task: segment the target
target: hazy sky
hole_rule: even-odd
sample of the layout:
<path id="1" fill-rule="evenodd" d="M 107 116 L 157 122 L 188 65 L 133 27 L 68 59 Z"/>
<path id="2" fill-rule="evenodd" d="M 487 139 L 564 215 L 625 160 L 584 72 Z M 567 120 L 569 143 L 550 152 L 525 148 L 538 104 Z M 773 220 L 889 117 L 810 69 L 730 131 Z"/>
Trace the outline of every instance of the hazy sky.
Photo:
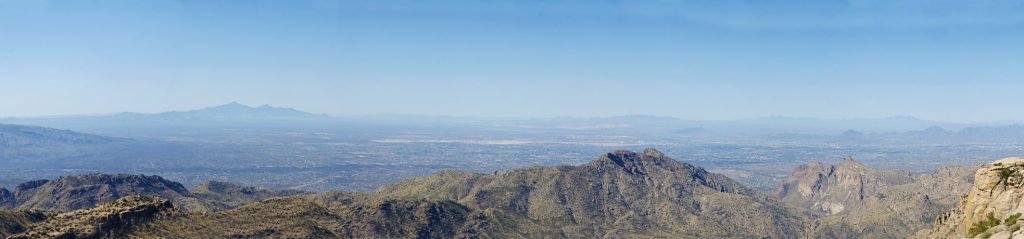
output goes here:
<path id="1" fill-rule="evenodd" d="M 838 118 L 904 115 L 955 122 L 1024 119 L 1024 0 L 1002 1 L 921 0 L 781 1 L 742 0 L 672 1 L 547 0 L 399 1 L 386 0 L 356 1 L 199 1 L 88 1 L 0 0 L 0 116 L 107 113 L 124 111 L 147 112 L 190 109 L 236 101 L 252 105 L 271 104 L 336 115 L 395 113 L 468 116 L 595 116 L 647 114 L 696 119 L 730 119 L 775 115 Z"/>

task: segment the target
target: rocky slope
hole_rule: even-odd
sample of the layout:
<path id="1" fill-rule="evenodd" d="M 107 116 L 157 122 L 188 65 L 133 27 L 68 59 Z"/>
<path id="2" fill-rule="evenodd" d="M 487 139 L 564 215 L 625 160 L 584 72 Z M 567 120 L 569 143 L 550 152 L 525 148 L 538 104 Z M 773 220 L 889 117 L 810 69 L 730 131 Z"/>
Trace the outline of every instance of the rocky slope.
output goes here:
<path id="1" fill-rule="evenodd" d="M 306 194 L 309 192 L 297 190 L 274 190 L 248 186 L 244 186 L 232 183 L 216 181 L 209 181 L 196 186 L 189 190 L 193 197 L 207 202 L 217 209 L 234 208 L 245 204 L 270 198 Z"/>
<path id="2" fill-rule="evenodd" d="M 51 217 L 39 222 L 29 224 L 26 231 L 7 237 L 15 239 L 42 238 L 117 238 L 129 231 L 135 226 L 142 225 L 157 218 L 158 214 L 174 213 L 173 207 L 169 201 L 157 198 L 136 195 L 122 198 L 93 208 L 62 213 Z"/>
<path id="3" fill-rule="evenodd" d="M 38 211 L 16 211 L 16 212 L 0 210 L 0 238 L 6 238 L 11 235 L 23 232 L 27 230 L 28 225 L 40 222 L 53 215 L 49 213 Z"/>
<path id="4" fill-rule="evenodd" d="M 933 228 L 919 233 L 916 237 L 923 238 L 1024 238 L 1024 231 L 1020 230 L 1022 222 L 1021 214 L 1024 213 L 1024 172 L 1024 158 L 1006 158 L 983 166 L 974 173 L 974 183 L 970 191 L 962 196 L 958 206 L 948 211 L 936 218 Z"/>
<path id="5" fill-rule="evenodd" d="M 100 136 L 75 132 L 67 130 L 61 130 L 49 128 L 32 126 L 5 124 L 0 124 L 0 152 L 6 152 L 2 148 L 25 147 L 36 147 L 56 149 L 61 146 L 68 145 L 108 143 L 119 140 L 119 139 Z"/>
<path id="6" fill-rule="evenodd" d="M 807 208 L 810 220 L 805 237 L 812 238 L 905 238 L 924 228 L 928 228 L 931 223 L 944 209 L 954 206 L 959 200 L 959 196 L 970 189 L 972 167 L 946 167 L 929 174 L 913 174 L 903 171 L 890 171 L 873 169 L 852 159 L 847 159 L 836 165 L 824 165 L 819 162 L 813 162 L 800 166 L 776 189 L 775 194 L 786 203 L 794 207 Z"/>
<path id="7" fill-rule="evenodd" d="M 170 181 L 158 176 L 119 174 L 104 174 L 95 173 L 82 175 L 61 177 L 55 180 L 37 180 L 23 183 L 17 186 L 13 192 L 0 188 L 0 209 L 17 210 L 40 210 L 65 211 L 89 208 L 130 195 L 143 195 L 159 197 L 170 200 L 183 210 L 196 211 L 211 211 L 236 207 L 249 202 L 259 201 L 266 198 L 301 194 L 305 192 L 290 190 L 281 191 L 261 189 L 219 182 L 208 182 L 197 187 L 193 193 L 177 182 Z"/>
<path id="8" fill-rule="evenodd" d="M 803 221 L 780 203 L 759 192 L 747 188 L 724 176 L 707 172 L 702 168 L 672 160 L 651 148 L 642 153 L 623 151 L 613 152 L 581 166 L 540 167 L 498 172 L 490 176 L 456 171 L 449 171 L 431 176 L 411 179 L 379 189 L 374 197 L 387 198 L 420 198 L 455 201 L 477 210 L 493 210 L 521 220 L 508 226 L 520 237 L 542 237 L 555 235 L 579 237 L 637 237 L 790 238 L 798 235 Z"/>

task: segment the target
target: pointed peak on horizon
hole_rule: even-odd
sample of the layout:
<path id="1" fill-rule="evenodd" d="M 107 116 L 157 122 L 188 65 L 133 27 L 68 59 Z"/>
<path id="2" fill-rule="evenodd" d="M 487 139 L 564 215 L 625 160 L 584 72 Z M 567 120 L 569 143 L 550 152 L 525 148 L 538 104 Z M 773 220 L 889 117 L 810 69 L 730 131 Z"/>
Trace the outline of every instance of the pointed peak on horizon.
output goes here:
<path id="1" fill-rule="evenodd" d="M 242 104 L 236 101 L 232 101 L 230 102 L 225 104 L 208 107 L 204 108 L 207 109 L 228 108 L 251 108 L 250 106 Z"/>

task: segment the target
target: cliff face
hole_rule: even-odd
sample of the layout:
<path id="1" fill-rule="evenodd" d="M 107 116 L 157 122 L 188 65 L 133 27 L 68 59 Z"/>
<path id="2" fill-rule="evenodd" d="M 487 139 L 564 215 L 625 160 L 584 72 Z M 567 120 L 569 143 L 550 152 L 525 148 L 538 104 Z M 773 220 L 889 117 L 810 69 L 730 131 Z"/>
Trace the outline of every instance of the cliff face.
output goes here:
<path id="1" fill-rule="evenodd" d="M 16 203 L 14 196 L 15 195 L 5 188 L 0 188 L 0 209 L 11 209 L 15 207 Z"/>
<path id="2" fill-rule="evenodd" d="M 775 192 L 776 196 L 788 203 L 795 205 L 800 205 L 810 209 L 814 212 L 827 215 L 841 214 L 845 211 L 862 207 L 866 200 L 870 200 L 889 187 L 913 182 L 914 178 L 909 172 L 901 171 L 888 171 L 878 170 L 865 166 L 849 157 L 840 164 L 826 166 L 816 161 L 798 167 L 789 178 L 785 179 Z"/>
<path id="3" fill-rule="evenodd" d="M 1021 225 L 1021 215 L 1024 211 L 1024 166 L 1024 158 L 1005 158 L 984 166 L 976 171 L 974 184 L 970 191 L 962 197 L 958 206 L 948 211 L 937 218 L 932 229 L 920 232 L 918 237 L 927 238 L 962 238 L 966 237 L 987 238 L 1024 238 L 1024 230 L 1019 230 Z"/>
<path id="4" fill-rule="evenodd" d="M 904 238 L 912 235 L 919 230 L 927 228 L 943 209 L 951 207 L 959 201 L 959 195 L 968 191 L 971 185 L 971 167 L 948 167 L 942 168 L 933 173 L 915 175 L 905 171 L 891 171 L 874 169 L 847 158 L 841 164 L 825 166 L 818 162 L 812 162 L 798 167 L 789 178 L 777 187 L 775 194 L 790 206 L 809 209 L 807 213 L 811 220 L 804 236 L 810 238 Z"/>

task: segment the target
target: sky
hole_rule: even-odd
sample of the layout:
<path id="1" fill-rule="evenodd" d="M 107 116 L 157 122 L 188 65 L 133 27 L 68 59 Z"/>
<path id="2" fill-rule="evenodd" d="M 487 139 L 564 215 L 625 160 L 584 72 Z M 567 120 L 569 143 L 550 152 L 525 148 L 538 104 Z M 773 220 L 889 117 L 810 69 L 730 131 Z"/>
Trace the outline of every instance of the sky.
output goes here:
<path id="1" fill-rule="evenodd" d="M 582 117 L 645 114 L 701 120 L 714 120 L 777 116 L 832 118 L 884 117 L 902 115 L 952 122 L 981 122 L 1024 119 L 1024 0 L 1003 1 L 899 0 L 808 1 L 726 0 L 689 1 L 537 0 L 494 0 L 432 1 L 426 0 L 316 1 L 208 0 L 144 1 L 0 0 L 0 117 L 188 110 L 235 101 L 252 105 L 269 104 L 334 115 L 409 114 L 487 117 Z"/>

